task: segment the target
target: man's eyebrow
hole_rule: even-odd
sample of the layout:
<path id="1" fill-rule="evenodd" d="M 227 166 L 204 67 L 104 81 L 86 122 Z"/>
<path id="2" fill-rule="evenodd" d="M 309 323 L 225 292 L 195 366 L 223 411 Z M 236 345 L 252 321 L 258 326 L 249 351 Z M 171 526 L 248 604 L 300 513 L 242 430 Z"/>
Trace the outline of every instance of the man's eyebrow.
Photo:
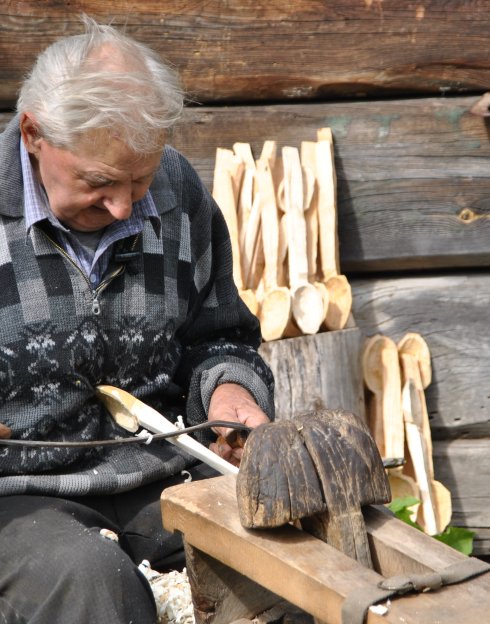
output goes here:
<path id="1" fill-rule="evenodd" d="M 78 173 L 79 177 L 96 181 L 103 181 L 112 182 L 117 181 L 117 179 L 95 171 L 79 171 Z"/>

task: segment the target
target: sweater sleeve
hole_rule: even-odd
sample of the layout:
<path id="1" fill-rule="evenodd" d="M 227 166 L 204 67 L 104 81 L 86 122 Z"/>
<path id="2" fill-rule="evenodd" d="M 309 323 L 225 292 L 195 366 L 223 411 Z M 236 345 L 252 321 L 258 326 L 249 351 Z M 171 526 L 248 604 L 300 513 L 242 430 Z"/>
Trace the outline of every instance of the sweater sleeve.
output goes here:
<path id="1" fill-rule="evenodd" d="M 178 332 L 183 350 L 182 360 L 176 374 L 176 381 L 187 390 L 187 419 L 190 425 L 205 421 L 212 392 L 220 384 L 230 382 L 236 383 L 247 389 L 270 419 L 274 419 L 274 381 L 271 371 L 257 351 L 261 338 L 259 322 L 242 301 L 233 280 L 231 243 L 225 221 L 220 209 L 187 161 L 181 157 L 183 186 L 182 201 L 183 209 L 189 219 L 191 254 L 193 260 L 192 285 L 187 320 Z"/>

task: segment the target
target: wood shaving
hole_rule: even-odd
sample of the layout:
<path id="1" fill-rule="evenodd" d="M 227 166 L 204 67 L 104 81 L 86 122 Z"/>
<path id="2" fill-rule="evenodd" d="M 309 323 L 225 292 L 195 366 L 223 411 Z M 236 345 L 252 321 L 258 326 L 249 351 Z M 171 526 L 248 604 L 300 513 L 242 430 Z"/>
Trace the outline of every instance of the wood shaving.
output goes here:
<path id="1" fill-rule="evenodd" d="M 145 560 L 138 566 L 140 570 L 150 582 L 157 608 L 158 624 L 195 624 L 194 613 L 190 586 L 185 567 L 182 572 L 172 571 L 163 574 L 151 569 L 149 562 Z"/>

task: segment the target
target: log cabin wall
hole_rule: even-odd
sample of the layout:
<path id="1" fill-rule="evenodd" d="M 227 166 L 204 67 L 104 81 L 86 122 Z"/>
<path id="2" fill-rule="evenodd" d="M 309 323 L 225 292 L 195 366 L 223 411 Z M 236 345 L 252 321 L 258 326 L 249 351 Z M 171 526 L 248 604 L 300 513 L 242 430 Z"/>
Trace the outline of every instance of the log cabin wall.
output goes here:
<path id="1" fill-rule="evenodd" d="M 342 0 L 334 3 L 321 0 L 239 0 L 195 2 L 188 0 L 69 0 L 13 1 L 0 3 L 0 128 L 11 118 L 18 85 L 40 50 L 59 37 L 81 31 L 79 16 L 82 11 L 101 21 L 125 26 L 128 33 L 152 46 L 179 69 L 190 103 L 171 141 L 189 157 L 210 189 L 216 147 L 229 147 L 236 141 L 249 141 L 257 155 L 265 139 L 276 139 L 279 145 L 299 145 L 301 140 L 314 140 L 317 127 L 331 126 L 334 137 L 337 174 L 341 269 L 353 284 L 355 321 L 366 336 L 381 332 L 397 340 L 408 330 L 422 333 L 432 353 L 433 381 L 427 392 L 434 443 L 436 477 L 451 489 L 453 497 L 453 524 L 476 530 L 475 553 L 490 555 L 490 338 L 490 130 L 485 120 L 470 113 L 470 108 L 490 86 L 490 0 Z"/>

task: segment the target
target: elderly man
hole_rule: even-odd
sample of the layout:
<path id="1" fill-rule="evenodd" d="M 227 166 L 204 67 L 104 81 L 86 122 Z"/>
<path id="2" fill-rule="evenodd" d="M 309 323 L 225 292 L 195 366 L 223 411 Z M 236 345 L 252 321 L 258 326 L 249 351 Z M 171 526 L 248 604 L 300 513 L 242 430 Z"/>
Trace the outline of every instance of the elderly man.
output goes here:
<path id="1" fill-rule="evenodd" d="M 106 26 L 101 26 L 86 18 L 86 34 L 58 40 L 41 54 L 21 89 L 17 115 L 0 137 L 0 420 L 15 440 L 64 441 L 93 441 L 128 436 L 107 414 L 94 392 L 98 384 L 118 385 L 172 418 L 183 413 L 188 424 L 219 420 L 234 421 L 255 427 L 273 417 L 273 380 L 268 368 L 256 352 L 261 337 L 258 323 L 240 300 L 232 280 L 231 247 L 222 215 L 189 163 L 174 149 L 164 146 L 168 128 L 179 118 L 183 97 L 174 73 L 144 46 Z M 11 623 L 155 623 L 156 617 L 152 593 L 137 566 L 145 558 L 158 570 L 182 566 L 180 540 L 162 530 L 158 498 L 163 488 L 183 480 L 183 469 L 202 477 L 203 467 L 164 440 L 146 445 L 96 446 L 89 448 L 0 446 L 0 621 Z M 210 447 L 232 463 L 239 463 L 241 451 L 213 443 Z M 105 539 L 99 530 L 110 529 L 119 536 L 119 543 Z"/>

